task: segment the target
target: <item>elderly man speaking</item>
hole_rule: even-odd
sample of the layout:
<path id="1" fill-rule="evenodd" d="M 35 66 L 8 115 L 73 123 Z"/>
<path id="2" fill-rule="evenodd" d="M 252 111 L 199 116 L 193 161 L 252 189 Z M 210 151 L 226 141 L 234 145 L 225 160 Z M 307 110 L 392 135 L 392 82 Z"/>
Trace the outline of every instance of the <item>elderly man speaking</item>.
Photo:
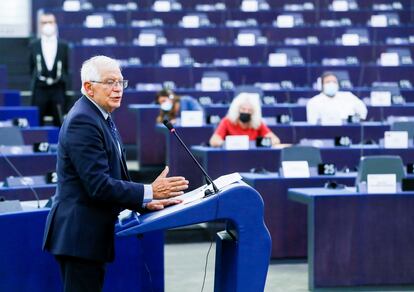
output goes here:
<path id="1" fill-rule="evenodd" d="M 127 169 L 123 145 L 111 116 L 112 112 L 120 106 L 124 89 L 128 82 L 123 78 L 118 62 L 106 56 L 96 56 L 84 62 L 81 69 L 82 91 L 83 95 L 70 110 L 61 128 L 59 137 L 57 163 L 58 184 L 52 207 L 47 219 L 43 244 L 43 248 L 54 255 L 60 267 L 65 292 L 72 291 L 102 291 L 106 263 L 114 260 L 114 226 L 119 212 L 125 208 L 141 212 L 147 210 L 158 210 L 170 205 L 180 203 L 174 197 L 183 193 L 188 187 L 188 181 L 183 177 L 167 177 L 168 169 L 167 166 L 153 183 L 147 185 L 131 181 Z"/>

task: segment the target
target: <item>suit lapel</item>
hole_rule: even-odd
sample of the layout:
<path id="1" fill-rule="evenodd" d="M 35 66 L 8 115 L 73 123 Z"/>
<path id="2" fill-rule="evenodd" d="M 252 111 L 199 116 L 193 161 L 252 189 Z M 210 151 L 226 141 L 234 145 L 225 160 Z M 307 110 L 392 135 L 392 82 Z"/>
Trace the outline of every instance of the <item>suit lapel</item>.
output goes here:
<path id="1" fill-rule="evenodd" d="M 104 132 L 106 133 L 105 135 L 105 139 L 110 139 L 112 142 L 113 147 L 115 147 L 115 152 L 121 165 L 121 168 L 125 177 L 129 180 L 131 180 L 127 168 L 123 145 L 122 141 L 119 135 L 117 135 L 119 140 L 122 155 L 121 155 L 119 150 L 118 149 L 117 141 L 115 141 L 110 132 L 111 131 L 108 126 L 103 116 L 97 107 L 90 101 L 88 99 L 86 96 L 82 96 L 82 98 L 92 108 L 97 115 L 100 120 L 102 124 L 103 128 L 105 128 Z"/>

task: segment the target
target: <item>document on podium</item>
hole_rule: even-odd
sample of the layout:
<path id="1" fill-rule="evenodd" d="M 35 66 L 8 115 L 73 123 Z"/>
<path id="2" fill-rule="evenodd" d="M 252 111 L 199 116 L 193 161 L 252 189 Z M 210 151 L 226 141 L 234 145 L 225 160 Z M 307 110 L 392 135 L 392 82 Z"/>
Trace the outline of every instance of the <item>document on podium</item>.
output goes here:
<path id="1" fill-rule="evenodd" d="M 201 199 L 205 197 L 205 192 L 208 188 L 209 189 L 213 192 L 212 184 L 208 185 L 206 184 L 192 191 L 186 193 L 180 196 L 178 196 L 175 198 L 182 200 L 182 204 L 187 204 Z M 213 181 L 219 190 L 229 185 L 239 181 L 243 179 L 242 178 L 241 175 L 237 172 L 221 176 Z"/>
<path id="2" fill-rule="evenodd" d="M 118 224 L 121 228 L 125 228 L 129 226 L 133 226 L 141 223 L 139 218 L 140 214 L 137 212 L 126 209 L 121 212 L 118 216 Z M 188 192 L 180 196 L 175 197 L 183 201 L 179 204 L 188 204 L 195 201 L 203 199 L 205 196 L 205 190 L 210 189 L 212 192 L 213 190 L 211 185 L 204 185 L 194 190 L 189 192 Z M 236 172 L 230 174 L 221 176 L 213 181 L 219 190 L 229 185 L 242 180 L 242 176 Z"/>

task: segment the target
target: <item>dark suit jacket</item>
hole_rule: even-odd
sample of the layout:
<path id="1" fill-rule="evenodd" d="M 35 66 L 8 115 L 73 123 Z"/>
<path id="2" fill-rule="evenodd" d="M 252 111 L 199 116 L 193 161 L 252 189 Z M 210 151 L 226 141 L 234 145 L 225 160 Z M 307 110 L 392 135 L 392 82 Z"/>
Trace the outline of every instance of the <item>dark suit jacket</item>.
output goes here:
<path id="1" fill-rule="evenodd" d="M 68 114 L 60 131 L 57 158 L 57 166 L 58 184 L 52 207 L 47 219 L 43 244 L 43 248 L 55 255 L 69 255 L 104 262 L 112 261 L 114 257 L 114 224 L 120 211 L 124 208 L 140 211 L 143 201 L 144 189 L 143 185 L 129 181 L 124 157 L 121 159 L 116 143 L 111 135 L 110 129 L 102 114 L 96 106 L 83 95 L 75 104 Z"/>
<path id="2" fill-rule="evenodd" d="M 32 90 L 34 86 L 44 87 L 49 86 L 45 82 L 38 79 L 38 74 L 47 77 L 56 78 L 57 70 L 57 65 L 58 61 L 62 61 L 62 76 L 57 84 L 64 85 L 68 85 L 69 80 L 68 79 L 69 47 L 67 43 L 63 41 L 58 39 L 58 43 L 56 56 L 55 61 L 53 67 L 51 71 L 48 70 L 42 52 L 40 39 L 37 39 L 30 43 L 29 47 L 30 55 L 30 68 L 32 76 Z M 38 54 L 41 58 L 41 65 L 42 69 L 41 72 L 38 72 L 37 67 L 37 58 Z"/>

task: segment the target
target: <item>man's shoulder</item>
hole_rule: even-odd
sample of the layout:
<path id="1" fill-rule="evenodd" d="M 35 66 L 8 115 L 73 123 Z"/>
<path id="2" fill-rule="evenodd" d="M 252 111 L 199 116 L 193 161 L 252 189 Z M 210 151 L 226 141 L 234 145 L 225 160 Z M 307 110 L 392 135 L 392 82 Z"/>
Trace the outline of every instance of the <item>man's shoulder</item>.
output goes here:
<path id="1" fill-rule="evenodd" d="M 81 119 L 94 121 L 97 120 L 98 115 L 97 114 L 92 107 L 87 103 L 90 103 L 85 96 L 81 96 L 75 103 L 71 109 L 68 113 L 66 119 L 68 119 L 68 122 L 75 120 Z"/>
<path id="2" fill-rule="evenodd" d="M 326 97 L 321 93 L 318 94 L 310 98 L 307 103 L 308 105 L 311 104 L 317 103 L 321 101 L 324 101 L 322 100 Z"/>

